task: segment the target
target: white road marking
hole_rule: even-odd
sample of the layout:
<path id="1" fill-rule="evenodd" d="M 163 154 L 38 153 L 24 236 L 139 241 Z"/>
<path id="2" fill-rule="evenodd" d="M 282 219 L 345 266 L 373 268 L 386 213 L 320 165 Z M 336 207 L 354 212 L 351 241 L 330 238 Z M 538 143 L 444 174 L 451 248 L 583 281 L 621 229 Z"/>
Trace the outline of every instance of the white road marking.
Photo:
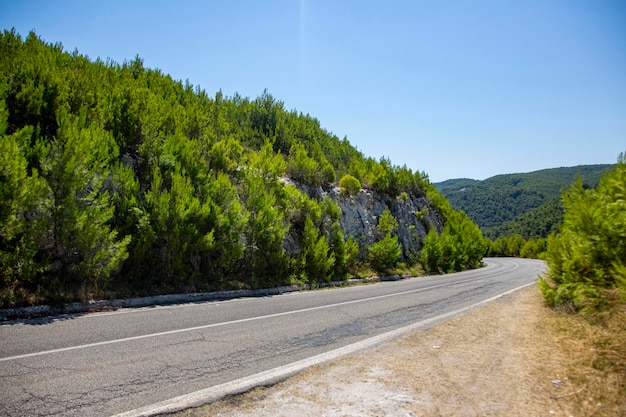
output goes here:
<path id="1" fill-rule="evenodd" d="M 430 287 L 411 290 L 361 299 L 296 310 L 235 320 L 224 322 L 192 327 L 148 334 L 92 343 L 31 353 L 0 358 L 0 362 L 4 362 L 33 357 L 101 346 L 138 340 L 206 329 L 271 318 L 335 307 L 403 295 L 425 291 L 448 286 L 460 284 L 477 280 L 476 277 L 464 280 L 431 286 Z M 501 271 L 479 278 L 481 279 L 504 273 Z M 515 268 L 503 272 L 511 272 L 519 267 L 516 263 Z"/>
<path id="2" fill-rule="evenodd" d="M 248 391 L 258 386 L 274 384 L 310 367 L 370 348 L 403 335 L 425 328 L 451 318 L 498 299 L 521 289 L 536 284 L 532 282 L 471 305 L 449 312 L 397 329 L 327 352 L 302 360 L 276 368 L 187 394 L 157 403 L 118 414 L 112 417 L 145 417 L 176 412 L 192 407 L 197 407 L 220 399 L 230 395 L 234 395 Z"/>

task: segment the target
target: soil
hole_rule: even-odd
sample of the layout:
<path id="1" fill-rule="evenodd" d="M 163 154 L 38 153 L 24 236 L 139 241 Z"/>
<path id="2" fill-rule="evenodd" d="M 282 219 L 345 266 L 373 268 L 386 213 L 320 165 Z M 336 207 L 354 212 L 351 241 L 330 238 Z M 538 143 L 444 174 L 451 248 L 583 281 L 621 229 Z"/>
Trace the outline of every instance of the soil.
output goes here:
<path id="1" fill-rule="evenodd" d="M 570 399 L 581 394 L 580 388 L 567 379 L 567 356 L 559 353 L 557 338 L 551 336 L 546 318 L 551 313 L 545 306 L 537 287 L 528 287 L 431 329 L 411 334 L 373 349 L 313 368 L 273 386 L 260 388 L 201 407 L 178 413 L 179 417 L 220 416 L 296 416 L 301 417 L 382 416 L 579 416 Z"/>

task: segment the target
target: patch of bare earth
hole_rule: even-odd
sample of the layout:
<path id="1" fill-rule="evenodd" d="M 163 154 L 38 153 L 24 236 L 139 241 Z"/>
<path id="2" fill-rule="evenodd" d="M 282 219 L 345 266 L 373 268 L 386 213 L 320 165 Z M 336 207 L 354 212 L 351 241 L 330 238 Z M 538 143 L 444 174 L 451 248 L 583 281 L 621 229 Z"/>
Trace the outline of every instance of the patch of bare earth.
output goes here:
<path id="1" fill-rule="evenodd" d="M 299 416 L 543 416 L 626 415 L 626 404 L 604 405 L 589 393 L 589 379 L 571 378 L 571 349 L 563 349 L 563 334 L 554 330 L 555 313 L 545 307 L 538 289 L 531 287 L 512 294 L 431 329 L 412 334 L 370 350 L 313 368 L 272 387 L 261 388 L 198 408 L 184 411 L 178 416 Z"/>

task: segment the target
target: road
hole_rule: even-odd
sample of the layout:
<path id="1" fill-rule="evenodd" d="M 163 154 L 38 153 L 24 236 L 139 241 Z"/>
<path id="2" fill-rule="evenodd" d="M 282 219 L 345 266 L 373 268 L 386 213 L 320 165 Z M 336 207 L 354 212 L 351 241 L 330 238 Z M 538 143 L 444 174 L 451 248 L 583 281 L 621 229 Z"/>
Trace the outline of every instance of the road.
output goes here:
<path id="1" fill-rule="evenodd" d="M 11 322 L 0 324 L 0 415 L 15 416 L 32 415 L 107 416 L 130 411 L 127 415 L 149 414 L 156 409 L 149 407 L 177 397 L 177 403 L 209 399 L 211 387 L 226 387 L 226 394 L 233 381 L 265 383 L 278 375 L 271 370 L 297 369 L 289 364 L 311 364 L 307 358 L 328 359 L 336 352 L 349 352 L 350 347 L 367 346 L 367 342 L 410 329 L 418 323 L 435 323 L 485 300 L 535 281 L 546 265 L 541 261 L 490 257 L 485 268 L 448 275 L 425 277 L 338 289 L 286 294 L 280 296 L 143 308 Z"/>

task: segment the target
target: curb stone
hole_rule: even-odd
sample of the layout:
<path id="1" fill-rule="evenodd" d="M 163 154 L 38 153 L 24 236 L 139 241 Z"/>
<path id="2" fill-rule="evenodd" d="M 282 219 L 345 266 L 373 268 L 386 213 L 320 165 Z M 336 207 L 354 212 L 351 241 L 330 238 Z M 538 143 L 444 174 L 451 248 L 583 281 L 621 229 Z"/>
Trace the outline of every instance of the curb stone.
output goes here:
<path id="1" fill-rule="evenodd" d="M 123 308 L 136 308 L 160 305 L 165 305 L 212 301 L 240 298 L 274 296 L 286 293 L 311 290 L 311 285 L 296 285 L 254 290 L 236 290 L 183 294 L 172 294 L 122 299 L 92 301 L 84 303 L 68 303 L 61 307 L 46 305 L 4 309 L 0 309 L 0 322 L 17 319 L 25 319 L 37 317 L 67 314 L 78 314 L 110 308 L 114 309 Z M 404 278 L 399 276 L 387 276 L 373 278 L 355 279 L 315 284 L 313 289 L 319 289 L 346 286 L 385 281 L 396 281 Z"/>

